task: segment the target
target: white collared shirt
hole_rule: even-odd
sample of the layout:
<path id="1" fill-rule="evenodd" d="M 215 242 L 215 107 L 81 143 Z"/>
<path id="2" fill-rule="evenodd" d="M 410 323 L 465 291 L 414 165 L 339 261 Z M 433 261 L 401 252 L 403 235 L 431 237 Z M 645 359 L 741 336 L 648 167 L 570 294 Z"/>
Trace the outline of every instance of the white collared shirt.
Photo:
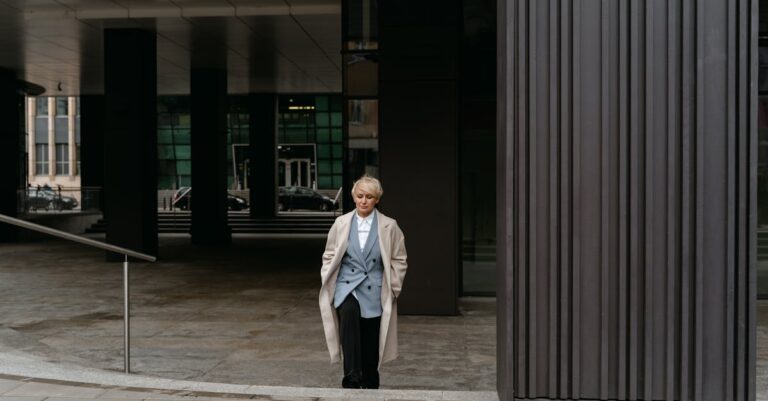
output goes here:
<path id="1" fill-rule="evenodd" d="M 357 221 L 358 237 L 361 251 L 363 250 L 370 232 L 374 216 L 375 210 L 365 218 L 363 218 L 358 213 L 356 221 Z"/>

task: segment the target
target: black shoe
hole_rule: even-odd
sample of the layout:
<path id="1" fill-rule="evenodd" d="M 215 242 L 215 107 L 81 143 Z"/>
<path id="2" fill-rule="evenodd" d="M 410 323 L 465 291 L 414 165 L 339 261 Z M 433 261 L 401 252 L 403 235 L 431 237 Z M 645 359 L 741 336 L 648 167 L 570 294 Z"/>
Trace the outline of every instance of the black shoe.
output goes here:
<path id="1" fill-rule="evenodd" d="M 361 383 L 361 388 L 366 389 L 378 389 L 379 387 L 379 376 L 378 372 L 375 372 L 375 373 L 367 375 L 363 375 L 363 379 Z"/>
<path id="2" fill-rule="evenodd" d="M 352 375 L 348 375 L 343 378 L 342 383 L 342 387 L 345 388 L 353 388 L 357 389 L 362 388 L 361 385 L 361 381 L 359 377 L 360 376 Z"/>

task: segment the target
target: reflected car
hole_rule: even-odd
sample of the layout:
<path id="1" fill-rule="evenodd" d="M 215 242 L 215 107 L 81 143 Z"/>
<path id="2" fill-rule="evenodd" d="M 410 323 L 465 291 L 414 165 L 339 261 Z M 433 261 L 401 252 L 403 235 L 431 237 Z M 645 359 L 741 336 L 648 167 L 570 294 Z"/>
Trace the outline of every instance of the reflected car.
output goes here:
<path id="1" fill-rule="evenodd" d="M 326 211 L 334 210 L 338 208 L 337 203 L 332 199 L 316 192 L 310 188 L 293 186 L 287 186 L 285 187 L 279 187 L 278 204 L 278 210 L 282 211 L 298 209 L 302 209 Z"/>
<path id="2" fill-rule="evenodd" d="M 172 206 L 184 210 L 188 210 L 190 206 L 192 189 L 191 187 L 181 187 L 174 193 L 172 201 Z M 239 196 L 233 195 L 228 193 L 228 209 L 234 211 L 239 211 L 248 208 L 248 203 L 246 199 Z"/>
<path id="3" fill-rule="evenodd" d="M 77 207 L 79 203 L 75 197 L 60 195 L 51 189 L 44 189 L 28 188 L 26 200 L 27 208 L 33 210 L 71 210 Z"/>

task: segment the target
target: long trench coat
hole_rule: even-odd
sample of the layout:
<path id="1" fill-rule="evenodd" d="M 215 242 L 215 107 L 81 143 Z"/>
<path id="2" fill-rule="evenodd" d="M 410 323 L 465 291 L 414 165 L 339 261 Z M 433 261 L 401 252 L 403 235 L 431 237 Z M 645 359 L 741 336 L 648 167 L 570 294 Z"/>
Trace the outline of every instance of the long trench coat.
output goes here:
<path id="1" fill-rule="evenodd" d="M 396 358 L 398 354 L 397 345 L 397 305 L 396 300 L 400 293 L 407 268 L 407 256 L 403 234 L 396 221 L 376 211 L 378 222 L 378 234 L 383 266 L 383 275 L 381 297 L 382 311 L 379 338 L 379 366 Z M 346 253 L 352 218 L 356 210 L 337 218 L 329 231 L 325 250 L 322 257 L 321 280 L 322 284 L 319 295 L 319 304 L 327 345 L 332 363 L 341 362 L 338 314 L 333 305 L 337 277 L 342 259 Z"/>

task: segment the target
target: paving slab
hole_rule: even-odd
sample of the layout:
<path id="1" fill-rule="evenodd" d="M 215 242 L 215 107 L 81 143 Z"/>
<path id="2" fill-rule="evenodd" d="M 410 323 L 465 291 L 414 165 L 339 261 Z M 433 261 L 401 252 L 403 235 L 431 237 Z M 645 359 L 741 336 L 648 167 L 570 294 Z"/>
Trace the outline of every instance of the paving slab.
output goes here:
<path id="1" fill-rule="evenodd" d="M 160 236 L 159 263 L 131 263 L 132 370 L 141 376 L 201 382 L 294 387 L 339 388 L 342 374 L 340 364 L 330 364 L 317 304 L 320 258 L 325 244 L 324 238 L 306 239 L 234 238 L 232 245 L 222 249 L 191 246 L 188 236 Z M 117 373 L 123 369 L 122 308 L 122 264 L 105 262 L 103 252 L 58 241 L 41 241 L 32 243 L 0 244 L 0 349 L 19 351 L 46 361 Z M 459 316 L 402 316 L 399 325 L 400 358 L 381 367 L 381 385 L 383 389 L 493 391 L 495 387 L 495 298 L 462 298 Z"/>

